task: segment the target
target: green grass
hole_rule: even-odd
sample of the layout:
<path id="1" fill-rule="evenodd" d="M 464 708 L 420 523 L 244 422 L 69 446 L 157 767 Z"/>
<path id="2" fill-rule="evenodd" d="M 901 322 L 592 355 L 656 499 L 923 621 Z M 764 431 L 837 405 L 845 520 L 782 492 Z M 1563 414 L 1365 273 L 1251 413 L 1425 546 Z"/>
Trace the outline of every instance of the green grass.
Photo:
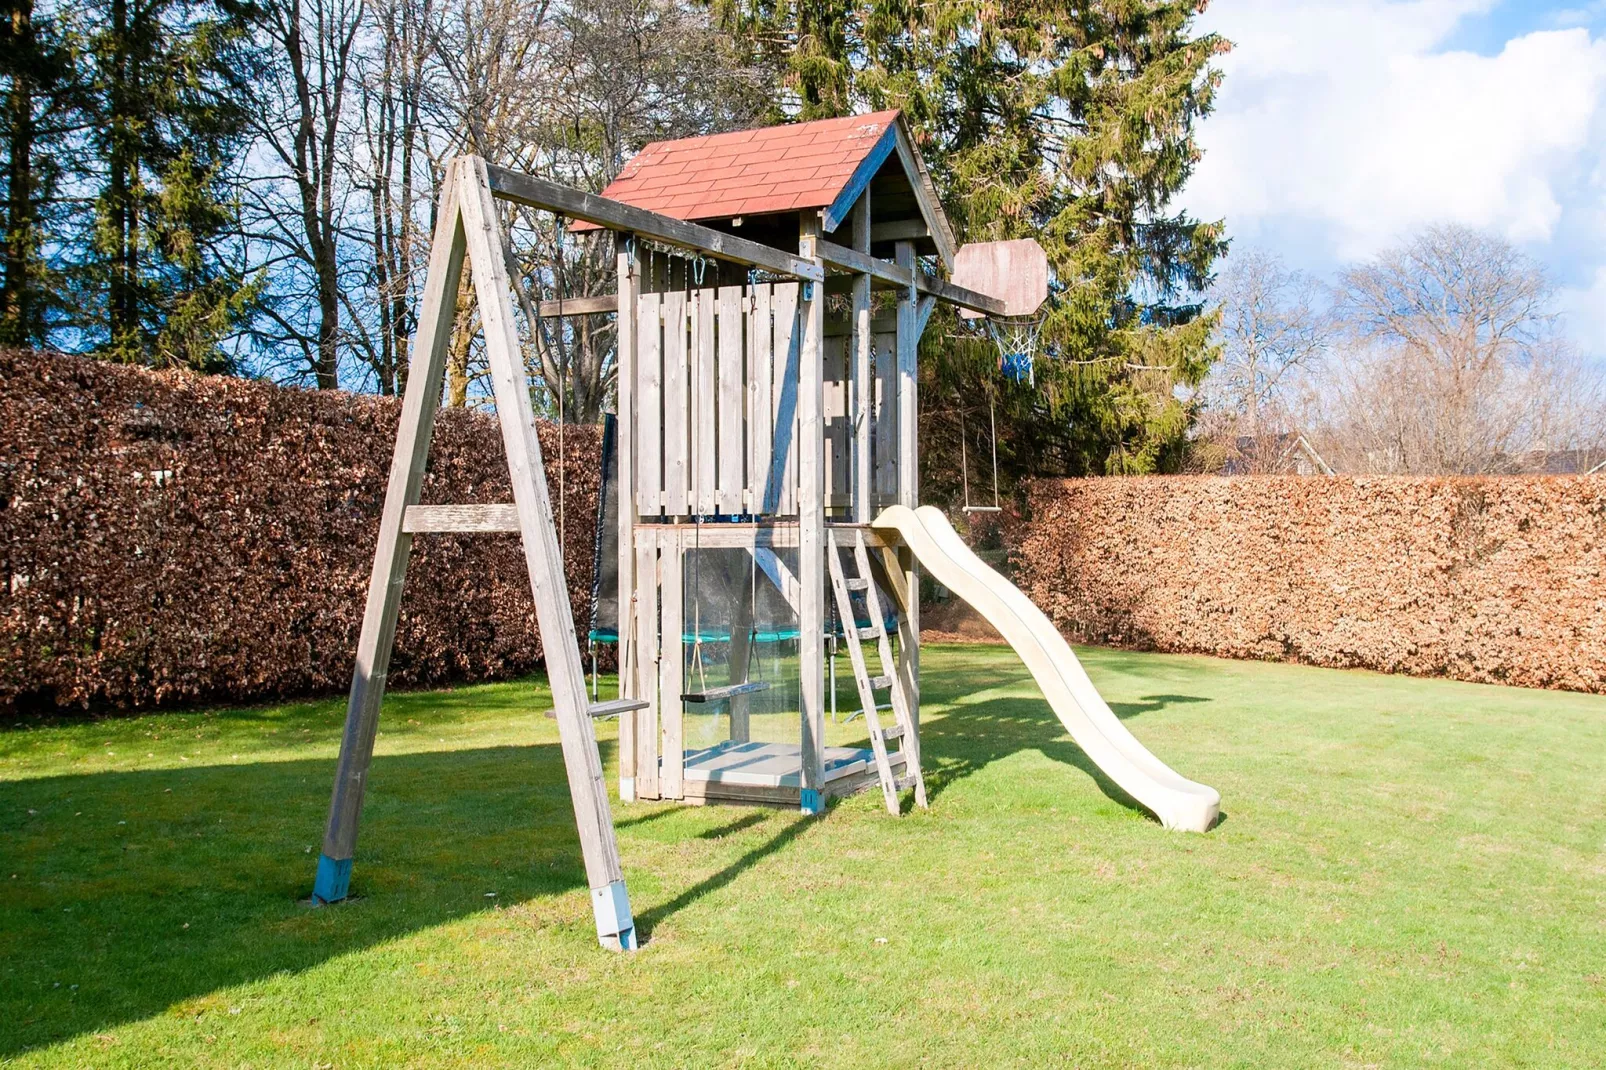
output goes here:
<path id="1" fill-rule="evenodd" d="M 945 647 L 925 653 L 925 749 L 933 807 L 895 820 L 865 793 L 812 820 L 782 811 L 637 805 L 614 809 L 632 900 L 650 943 L 634 956 L 597 948 L 553 725 L 538 681 L 391 696 L 386 702 L 350 905 L 306 910 L 344 708 L 339 701 L 22 727 L 0 733 L 0 1055 L 26 1066 L 802 1065 L 857 1066 L 1600 1066 L 1606 1044 L 1606 699 L 1262 664 L 1088 650 L 1089 670 L 1141 740 L 1183 773 L 1220 789 L 1226 820 L 1208 835 L 1169 834 L 1100 783 L 1005 648 Z"/>

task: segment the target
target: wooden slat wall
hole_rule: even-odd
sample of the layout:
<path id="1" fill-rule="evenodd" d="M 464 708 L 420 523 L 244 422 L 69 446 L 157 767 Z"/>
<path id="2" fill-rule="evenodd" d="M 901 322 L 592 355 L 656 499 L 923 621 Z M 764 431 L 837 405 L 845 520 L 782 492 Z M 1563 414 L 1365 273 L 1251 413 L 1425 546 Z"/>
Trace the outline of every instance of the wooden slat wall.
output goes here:
<path id="1" fill-rule="evenodd" d="M 775 283 L 772 289 L 772 350 L 774 355 L 772 424 L 771 479 L 768 496 L 772 501 L 767 510 L 783 516 L 797 516 L 798 447 L 797 395 L 799 380 L 801 328 L 798 312 L 799 283 Z"/>
<path id="2" fill-rule="evenodd" d="M 745 511 L 756 514 L 765 511 L 765 491 L 770 469 L 770 453 L 773 437 L 771 433 L 773 360 L 772 288 L 770 284 L 758 284 L 751 289 L 747 337 L 748 376 L 747 381 L 746 416 L 748 447 Z"/>
<path id="3" fill-rule="evenodd" d="M 745 391 L 743 379 L 745 368 L 745 288 L 741 286 L 725 286 L 718 289 L 718 339 L 717 382 L 718 386 L 717 503 L 719 513 L 732 515 L 744 512 L 743 493 L 745 483 Z"/>
<path id="4" fill-rule="evenodd" d="M 873 334 L 875 378 L 875 390 L 873 399 L 872 444 L 874 470 L 873 499 L 877 506 L 889 504 L 896 500 L 898 489 L 897 468 L 896 333 L 889 332 Z"/>
<path id="5" fill-rule="evenodd" d="M 794 282 L 640 294 L 633 326 L 638 354 L 629 386 L 636 412 L 633 485 L 639 516 L 797 515 L 797 389 L 800 352 L 799 286 Z M 828 344 L 836 359 L 827 389 L 831 425 L 834 486 L 844 488 L 852 433 L 846 420 L 845 347 L 838 338 Z"/>
<path id="6" fill-rule="evenodd" d="M 823 411 L 825 447 L 824 489 L 826 504 L 832 507 L 850 505 L 849 491 L 852 467 L 852 428 L 849 418 L 848 387 L 848 357 L 852 336 L 826 336 L 823 347 L 824 389 Z"/>
<path id="7" fill-rule="evenodd" d="M 687 294 L 677 291 L 663 294 L 663 382 L 664 494 L 663 511 L 670 516 L 689 515 L 688 453 L 692 431 L 687 354 L 688 335 Z"/>
<path id="8" fill-rule="evenodd" d="M 636 426 L 636 496 L 638 513 L 645 515 L 658 515 L 661 509 L 663 488 L 661 421 L 663 406 L 661 387 L 662 363 L 661 324 L 662 294 L 644 292 L 637 300 Z"/>
<path id="9" fill-rule="evenodd" d="M 717 512 L 716 495 L 716 369 L 714 357 L 715 348 L 715 293 L 710 289 L 692 291 L 692 301 L 690 362 L 693 370 L 692 423 L 692 454 L 694 498 L 694 513 L 701 515 L 711 515 Z"/>
<path id="10" fill-rule="evenodd" d="M 683 798 L 684 746 L 684 706 L 680 697 L 683 692 L 684 649 L 683 644 L 684 616 L 682 542 L 677 532 L 662 543 L 660 605 L 662 621 L 659 675 L 662 737 L 661 797 L 668 799 Z"/>
<path id="11" fill-rule="evenodd" d="M 659 797 L 659 771 L 658 748 L 660 739 L 658 713 L 659 627 L 658 602 L 659 578 L 657 545 L 641 541 L 637 546 L 637 661 L 635 666 L 638 676 L 636 697 L 649 700 L 649 707 L 624 715 L 635 718 L 635 794 L 638 799 L 655 799 Z"/>

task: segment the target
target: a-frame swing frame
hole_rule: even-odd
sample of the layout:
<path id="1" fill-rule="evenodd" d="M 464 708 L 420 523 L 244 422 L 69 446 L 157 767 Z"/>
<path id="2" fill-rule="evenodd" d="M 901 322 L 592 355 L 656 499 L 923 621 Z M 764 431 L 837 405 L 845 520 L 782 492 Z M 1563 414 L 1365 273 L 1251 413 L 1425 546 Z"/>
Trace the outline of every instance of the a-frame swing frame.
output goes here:
<path id="1" fill-rule="evenodd" d="M 314 902 L 331 903 L 347 898 L 365 785 L 373 749 L 413 533 L 417 531 L 516 531 L 521 534 L 599 939 L 605 946 L 633 950 L 637 942 L 598 751 L 529 387 L 520 349 L 502 234 L 484 161 L 475 156 L 452 160 L 445 176 L 361 631 L 331 807 L 313 894 Z M 513 506 L 417 507 L 439 400 L 465 257 L 474 283 L 514 500 Z"/>
<path id="2" fill-rule="evenodd" d="M 347 899 L 361 813 L 413 534 L 420 532 L 518 532 L 524 548 L 599 939 L 606 948 L 634 949 L 637 942 L 594 733 L 593 717 L 634 712 L 650 704 L 639 697 L 589 704 L 527 377 L 519 344 L 512 286 L 495 201 L 502 199 L 809 282 L 824 282 L 824 264 L 728 234 L 499 167 L 474 155 L 453 159 L 444 177 L 402 412 L 381 518 L 330 810 L 312 897 L 314 904 Z M 418 502 L 465 261 L 474 281 L 514 500 L 511 505 L 420 506 Z"/>

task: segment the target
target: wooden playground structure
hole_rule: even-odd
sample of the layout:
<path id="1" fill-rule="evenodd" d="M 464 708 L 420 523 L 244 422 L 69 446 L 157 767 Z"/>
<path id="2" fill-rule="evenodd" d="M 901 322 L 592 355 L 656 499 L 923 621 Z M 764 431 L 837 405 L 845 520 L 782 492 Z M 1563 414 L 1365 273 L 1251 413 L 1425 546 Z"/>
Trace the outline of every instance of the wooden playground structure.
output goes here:
<path id="1" fill-rule="evenodd" d="M 919 754 L 919 613 L 916 557 L 895 524 L 873 522 L 882 510 L 911 518 L 918 504 L 917 345 L 937 300 L 986 317 L 1032 315 L 1046 296 L 1047 264 L 1034 242 L 967 247 L 971 273 L 949 281 L 926 267 L 952 271 L 960 252 L 924 167 L 895 111 L 647 146 L 600 197 L 460 156 L 446 174 L 366 607 L 331 808 L 313 898 L 328 903 L 345 899 L 411 537 L 428 532 L 519 532 L 522 536 L 599 936 L 605 947 L 634 948 L 636 938 L 593 729 L 595 718 L 619 716 L 620 799 L 780 804 L 819 814 L 827 798 L 879 784 L 888 810 L 898 814 L 903 791 L 926 804 Z M 616 594 L 621 696 L 599 703 L 587 694 L 518 332 L 542 316 L 580 312 L 617 313 L 616 550 L 606 565 Z M 515 500 L 506 506 L 420 506 L 418 499 L 465 257 L 472 275 Z M 510 279 L 504 204 L 541 209 L 614 234 L 618 293 L 534 308 Z M 844 650 L 870 747 L 826 747 L 828 657 Z"/>

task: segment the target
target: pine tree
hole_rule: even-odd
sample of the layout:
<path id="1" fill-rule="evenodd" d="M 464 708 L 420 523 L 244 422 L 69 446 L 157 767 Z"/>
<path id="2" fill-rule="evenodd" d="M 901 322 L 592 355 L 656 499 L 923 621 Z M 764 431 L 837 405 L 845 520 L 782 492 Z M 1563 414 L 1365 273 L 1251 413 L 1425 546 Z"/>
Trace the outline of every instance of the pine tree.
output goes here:
<path id="1" fill-rule="evenodd" d="M 230 2 L 190 3 L 183 0 L 110 0 L 92 15 L 88 38 L 91 126 L 84 180 L 93 190 L 94 225 L 76 272 L 88 314 L 78 325 L 90 348 L 114 360 L 208 371 L 226 371 L 231 361 L 222 343 L 257 294 L 258 289 L 231 260 L 236 219 L 231 191 L 232 169 L 244 147 L 244 101 L 225 76 L 244 40 L 246 10 Z"/>
<path id="2" fill-rule="evenodd" d="M 48 239 L 57 231 L 66 213 L 57 192 L 69 138 L 79 129 L 81 99 L 73 78 L 72 40 L 57 20 L 39 15 L 32 0 L 12 0 L 3 7 L 4 21 L 0 28 L 0 149 L 5 153 L 0 226 L 0 344 L 16 346 L 44 345 L 51 325 L 61 313 L 60 281 L 47 256 Z"/>
<path id="3" fill-rule="evenodd" d="M 1204 6 L 1200 0 L 1012 0 L 1008 4 L 971 0 L 803 0 L 782 6 L 767 0 L 719 0 L 714 7 L 726 25 L 761 49 L 779 50 L 791 73 L 781 114 L 809 118 L 892 107 L 902 108 L 961 234 L 971 241 L 1035 236 L 1047 251 L 1059 285 L 1043 327 L 1035 389 L 1001 381 L 991 345 L 966 339 L 954 322 L 933 321 L 923 362 L 924 406 L 939 421 L 952 400 L 997 396 L 1001 468 L 1012 475 L 1162 471 L 1178 463 L 1193 411 L 1177 390 L 1198 385 L 1214 359 L 1210 318 L 1187 298 L 1203 290 L 1225 245 L 1222 224 L 1197 221 L 1169 207 L 1199 159 L 1192 124 L 1209 111 L 1219 78 L 1210 61 L 1229 46 L 1217 36 L 1193 34 L 1192 19 Z M 927 435 L 936 448 L 926 450 L 926 477 L 937 497 L 958 482 L 957 457 L 942 458 L 942 443 L 958 444 L 953 432 Z M 968 423 L 972 433 L 987 420 L 983 404 Z"/>

